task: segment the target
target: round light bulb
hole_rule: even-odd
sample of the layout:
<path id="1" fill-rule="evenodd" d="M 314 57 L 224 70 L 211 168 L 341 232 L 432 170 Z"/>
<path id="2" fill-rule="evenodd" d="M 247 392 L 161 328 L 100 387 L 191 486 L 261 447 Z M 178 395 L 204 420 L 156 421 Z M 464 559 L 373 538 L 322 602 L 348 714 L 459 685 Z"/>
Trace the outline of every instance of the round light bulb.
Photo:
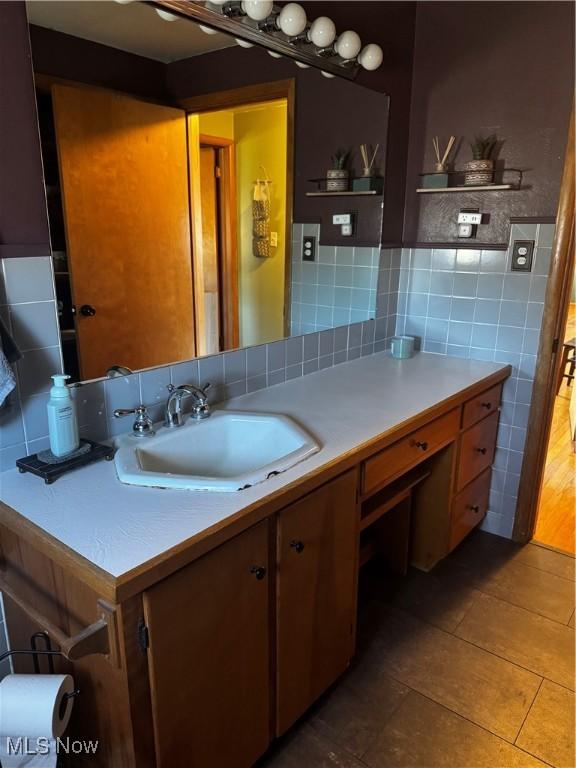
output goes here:
<path id="1" fill-rule="evenodd" d="M 175 15 L 162 9 L 156 8 L 155 10 L 159 17 L 165 21 L 172 22 L 178 20 L 178 16 Z"/>
<path id="2" fill-rule="evenodd" d="M 363 48 L 358 56 L 358 63 L 365 69 L 371 71 L 376 70 L 382 64 L 383 58 L 383 52 L 381 47 L 376 44 L 369 44 Z"/>
<path id="3" fill-rule="evenodd" d="M 273 0 L 242 0 L 241 7 L 245 14 L 250 18 L 256 21 L 263 21 L 272 13 L 273 7 Z"/>
<path id="4" fill-rule="evenodd" d="M 335 46 L 336 53 L 342 58 L 347 60 L 354 59 L 360 51 L 361 47 L 361 40 L 358 34 L 351 30 L 349 30 L 344 32 L 337 38 Z"/>
<path id="5" fill-rule="evenodd" d="M 214 35 L 218 33 L 217 30 L 211 28 L 207 26 L 200 24 L 199 23 L 199 28 L 205 33 L 209 35 Z"/>
<path id="6" fill-rule="evenodd" d="M 306 29 L 307 19 L 305 11 L 298 3 L 289 3 L 282 8 L 277 20 L 277 24 L 283 33 L 290 37 L 296 37 Z"/>
<path id="7" fill-rule="evenodd" d="M 332 44 L 336 36 L 336 27 L 334 23 L 329 17 L 322 16 L 314 20 L 311 25 L 307 35 L 309 40 L 315 45 L 320 48 L 327 48 Z"/>
<path id="8" fill-rule="evenodd" d="M 276 59 L 278 59 L 282 58 L 281 54 L 271 50 L 267 50 L 267 53 L 272 57 Z"/>
<path id="9" fill-rule="evenodd" d="M 295 61 L 296 66 L 297 66 L 300 68 L 305 69 L 309 68 L 309 65 L 303 62 L 299 61 Z"/>
<path id="10" fill-rule="evenodd" d="M 119 4 L 128 4 L 134 1 L 132 0 L 114 0 Z"/>
<path id="11" fill-rule="evenodd" d="M 253 46 L 253 44 L 247 41 L 240 38 L 235 38 L 236 43 L 241 47 L 246 49 L 254 47 Z"/>
<path id="12" fill-rule="evenodd" d="M 328 79 L 332 79 L 335 78 L 335 75 L 331 73 L 324 70 L 321 70 L 321 75 Z"/>
<path id="13" fill-rule="evenodd" d="M 228 2 L 230 0 L 209 0 L 208 5 L 212 5 L 221 6 Z"/>

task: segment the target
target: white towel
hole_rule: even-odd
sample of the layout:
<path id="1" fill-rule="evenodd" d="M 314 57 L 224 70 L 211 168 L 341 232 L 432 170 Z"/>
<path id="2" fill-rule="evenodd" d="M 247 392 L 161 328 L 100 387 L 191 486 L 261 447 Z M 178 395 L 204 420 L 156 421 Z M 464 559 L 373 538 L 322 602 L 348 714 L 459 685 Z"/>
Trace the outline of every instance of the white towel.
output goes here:
<path id="1" fill-rule="evenodd" d="M 7 397 L 14 389 L 16 385 L 15 377 L 11 366 L 1 348 L 0 349 L 0 406 L 2 406 Z"/>

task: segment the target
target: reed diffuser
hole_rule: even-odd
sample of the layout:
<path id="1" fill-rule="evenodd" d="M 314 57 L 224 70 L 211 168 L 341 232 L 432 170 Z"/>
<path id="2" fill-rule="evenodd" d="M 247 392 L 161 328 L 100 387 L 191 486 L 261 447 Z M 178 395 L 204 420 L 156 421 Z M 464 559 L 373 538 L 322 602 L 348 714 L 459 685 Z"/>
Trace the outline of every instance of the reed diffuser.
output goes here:
<path id="1" fill-rule="evenodd" d="M 444 173 L 446 170 L 448 158 L 451 151 L 456 140 L 455 136 L 451 135 L 443 155 L 441 155 L 439 140 L 437 136 L 433 137 L 433 144 L 436 157 L 435 171 L 438 173 Z"/>
<path id="2" fill-rule="evenodd" d="M 375 164 L 377 155 L 380 147 L 377 143 L 375 147 L 364 143 L 359 146 L 362 164 L 361 176 L 353 179 L 352 187 L 353 191 L 376 194 L 382 192 L 383 186 L 383 179 L 376 175 L 377 168 Z"/>

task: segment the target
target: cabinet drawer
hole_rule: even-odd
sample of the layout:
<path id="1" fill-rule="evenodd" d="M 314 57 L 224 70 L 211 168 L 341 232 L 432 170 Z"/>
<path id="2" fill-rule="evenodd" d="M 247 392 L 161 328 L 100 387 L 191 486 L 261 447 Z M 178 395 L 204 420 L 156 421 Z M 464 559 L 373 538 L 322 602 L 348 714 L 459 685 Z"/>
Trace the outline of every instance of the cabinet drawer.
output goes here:
<path id="1" fill-rule="evenodd" d="M 466 402 L 463 407 L 462 424 L 462 428 L 466 429 L 498 409 L 501 400 L 502 384 L 498 384 L 493 387 L 483 392 L 476 397 Z"/>
<path id="2" fill-rule="evenodd" d="M 362 477 L 362 494 L 364 495 L 381 486 L 389 479 L 423 461 L 439 447 L 449 442 L 458 432 L 459 418 L 459 409 L 455 409 L 419 429 L 380 452 L 375 456 L 364 463 Z"/>
<path id="3" fill-rule="evenodd" d="M 461 489 L 491 465 L 494 458 L 499 412 L 497 410 L 462 434 L 459 460 L 457 490 Z"/>
<path id="4" fill-rule="evenodd" d="M 449 550 L 454 549 L 471 530 L 482 521 L 488 509 L 491 472 L 489 467 L 459 494 L 454 499 L 452 504 L 451 527 L 450 531 Z"/>

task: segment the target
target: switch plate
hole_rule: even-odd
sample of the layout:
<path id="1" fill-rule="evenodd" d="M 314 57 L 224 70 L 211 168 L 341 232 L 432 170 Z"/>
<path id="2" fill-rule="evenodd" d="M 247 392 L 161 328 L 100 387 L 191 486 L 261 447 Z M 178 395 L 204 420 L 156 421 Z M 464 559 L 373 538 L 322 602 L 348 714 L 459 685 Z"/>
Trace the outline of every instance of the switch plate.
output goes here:
<path id="1" fill-rule="evenodd" d="M 482 223 L 482 214 L 478 212 L 465 211 L 461 211 L 458 215 L 458 224 L 467 224 L 478 225 Z"/>
<path id="2" fill-rule="evenodd" d="M 313 262 L 315 261 L 316 247 L 316 236 L 303 236 L 302 249 L 302 261 Z"/>
<path id="3" fill-rule="evenodd" d="M 344 225 L 352 223 L 352 214 L 348 213 L 343 214 L 334 214 L 332 217 L 332 221 L 334 225 Z"/>
<path id="4" fill-rule="evenodd" d="M 531 240 L 515 240 L 513 244 L 511 264 L 511 271 L 519 271 L 530 272 L 532 268 L 534 245 L 535 247 L 535 241 Z"/>

